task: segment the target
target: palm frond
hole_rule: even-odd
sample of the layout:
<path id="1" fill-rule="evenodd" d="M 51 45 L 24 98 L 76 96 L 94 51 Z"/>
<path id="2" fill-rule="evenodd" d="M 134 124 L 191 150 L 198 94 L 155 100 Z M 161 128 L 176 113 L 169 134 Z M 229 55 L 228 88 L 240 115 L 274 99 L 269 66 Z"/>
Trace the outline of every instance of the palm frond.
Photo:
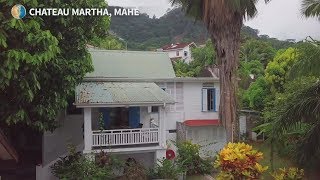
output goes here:
<path id="1" fill-rule="evenodd" d="M 290 126 L 299 122 L 304 122 L 312 124 L 313 123 L 320 121 L 320 83 L 319 81 L 309 86 L 311 87 L 302 87 L 301 86 L 302 90 L 297 90 L 297 92 L 292 95 L 287 101 L 283 110 L 280 114 L 279 120 L 276 122 L 277 126 L 278 132 L 279 133 L 284 130 L 289 130 Z"/>
<path id="2" fill-rule="evenodd" d="M 226 0 L 227 5 L 228 4 L 230 9 L 235 13 L 239 13 L 244 19 L 248 19 L 253 18 L 256 14 L 257 13 L 256 4 L 259 0 Z M 198 20 L 202 20 L 204 16 L 204 6 L 210 4 L 208 3 L 204 3 L 205 0 L 170 0 L 171 4 L 173 5 L 177 5 L 181 6 L 184 11 L 189 15 L 193 16 L 194 17 Z M 214 2 L 210 0 L 206 2 L 214 3 L 216 2 Z M 267 3 L 271 0 L 264 0 L 265 2 L 266 3 Z M 223 7 L 213 6 L 216 8 L 221 8 Z M 222 4 L 224 3 L 220 3 L 220 5 Z"/>
<path id="3" fill-rule="evenodd" d="M 309 163 L 319 157 L 316 157 L 316 156 L 320 151 L 320 121 L 316 123 L 312 125 L 312 126 L 301 141 L 298 145 L 296 153 L 296 159 L 297 159 L 299 164 L 304 164 Z"/>
<path id="4" fill-rule="evenodd" d="M 319 72 L 320 66 L 320 45 L 316 44 L 320 42 L 314 41 L 310 42 L 301 44 L 298 48 L 298 60 L 293 66 L 290 71 L 289 76 L 292 79 L 302 76 L 320 76 L 320 70 Z"/>
<path id="5" fill-rule="evenodd" d="M 307 17 L 319 17 L 319 21 L 320 19 L 320 0 L 303 0 L 302 5 L 302 6 L 301 10 L 303 14 Z"/>
<path id="6" fill-rule="evenodd" d="M 203 4 L 203 0 L 170 0 L 170 3 L 173 5 L 177 5 L 181 7 L 183 11 L 185 11 L 187 15 L 194 17 L 196 20 L 200 20 L 202 19 L 202 15 L 203 11 L 202 12 Z"/>

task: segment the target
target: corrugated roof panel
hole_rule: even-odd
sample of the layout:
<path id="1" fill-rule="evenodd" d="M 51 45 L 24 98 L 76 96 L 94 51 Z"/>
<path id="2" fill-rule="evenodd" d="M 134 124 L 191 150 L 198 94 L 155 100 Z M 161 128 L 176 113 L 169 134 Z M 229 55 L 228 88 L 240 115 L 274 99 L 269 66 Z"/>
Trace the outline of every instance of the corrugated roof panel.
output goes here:
<path id="1" fill-rule="evenodd" d="M 82 82 L 76 89 L 76 105 L 81 106 L 81 105 L 100 104 L 117 104 L 122 105 L 131 104 L 138 103 L 136 104 L 151 103 L 157 104 L 166 103 L 174 103 L 174 99 L 154 83 L 138 82 L 131 83 L 129 82 Z"/>
<path id="2" fill-rule="evenodd" d="M 94 72 L 87 74 L 86 77 L 123 78 L 144 78 L 148 79 L 157 78 L 174 78 L 175 74 L 170 60 L 168 54 L 163 52 L 139 51 L 114 51 L 106 50 L 88 49 L 91 55 L 94 68 Z"/>

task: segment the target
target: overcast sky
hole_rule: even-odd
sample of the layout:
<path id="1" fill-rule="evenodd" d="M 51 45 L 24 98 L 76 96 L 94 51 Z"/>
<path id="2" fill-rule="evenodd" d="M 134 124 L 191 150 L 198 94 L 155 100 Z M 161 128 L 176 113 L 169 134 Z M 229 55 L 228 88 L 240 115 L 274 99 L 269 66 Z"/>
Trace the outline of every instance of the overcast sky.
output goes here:
<path id="1" fill-rule="evenodd" d="M 300 12 L 300 5 L 302 0 L 272 0 L 269 4 L 264 4 L 264 0 L 260 0 L 257 6 L 258 10 L 257 16 L 253 19 L 245 22 L 245 24 L 260 31 L 260 34 L 266 34 L 271 37 L 275 37 L 281 39 L 295 39 L 299 40 L 303 39 L 307 36 L 310 35 L 316 39 L 320 39 L 320 21 L 314 18 L 312 19 L 307 19 L 302 16 Z M 148 13 L 151 18 L 154 14 L 155 16 L 160 17 L 165 14 L 168 8 L 172 8 L 168 0 L 107 0 L 108 4 L 112 6 L 133 7 L 137 7 L 142 12 Z"/>

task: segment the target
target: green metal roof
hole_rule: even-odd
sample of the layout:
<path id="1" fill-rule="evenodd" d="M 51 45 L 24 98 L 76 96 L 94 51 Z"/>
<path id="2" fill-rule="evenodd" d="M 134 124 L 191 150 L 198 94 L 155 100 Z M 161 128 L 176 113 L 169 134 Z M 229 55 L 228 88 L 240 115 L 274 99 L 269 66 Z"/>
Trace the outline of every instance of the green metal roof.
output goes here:
<path id="1" fill-rule="evenodd" d="M 88 49 L 91 54 L 94 68 L 94 72 L 87 74 L 86 77 L 109 78 L 142 78 L 146 79 L 157 78 L 174 78 L 175 74 L 170 60 L 168 54 L 163 52 L 139 51 L 116 51 L 108 50 Z"/>
<path id="2" fill-rule="evenodd" d="M 154 83 L 138 82 L 130 83 L 132 82 L 82 82 L 76 89 L 76 100 L 75 104 L 79 107 L 84 106 L 90 106 L 101 105 L 106 106 L 141 105 L 151 105 L 158 104 L 160 105 L 165 103 L 170 104 L 176 103 L 173 98 Z"/>

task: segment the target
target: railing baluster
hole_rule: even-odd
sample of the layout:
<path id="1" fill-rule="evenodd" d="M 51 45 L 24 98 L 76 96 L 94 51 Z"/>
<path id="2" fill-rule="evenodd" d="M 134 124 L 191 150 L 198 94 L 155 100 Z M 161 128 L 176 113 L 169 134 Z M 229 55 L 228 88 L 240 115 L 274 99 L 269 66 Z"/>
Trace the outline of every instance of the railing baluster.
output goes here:
<path id="1" fill-rule="evenodd" d="M 104 146 L 126 145 L 155 143 L 159 142 L 159 137 L 160 135 L 159 128 L 152 128 L 146 129 L 128 129 L 110 130 L 98 131 L 94 131 L 92 135 L 93 147 Z"/>

